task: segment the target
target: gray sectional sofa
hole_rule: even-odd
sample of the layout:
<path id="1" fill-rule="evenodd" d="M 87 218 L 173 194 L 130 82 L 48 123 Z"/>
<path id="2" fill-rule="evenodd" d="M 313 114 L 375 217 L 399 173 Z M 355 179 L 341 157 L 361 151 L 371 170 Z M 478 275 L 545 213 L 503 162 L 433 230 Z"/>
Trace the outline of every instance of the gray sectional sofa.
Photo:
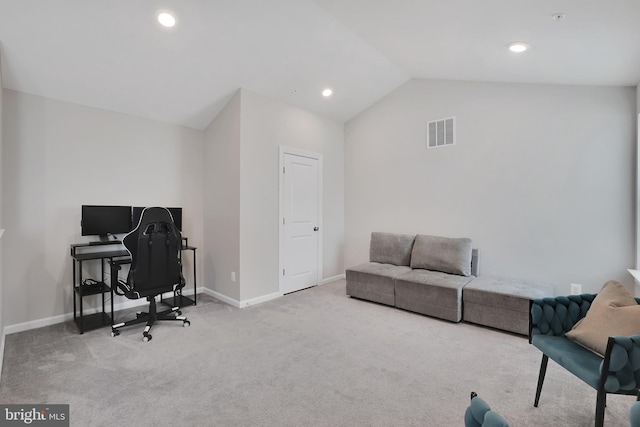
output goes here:
<path id="1" fill-rule="evenodd" d="M 411 235 L 375 232 L 371 234 L 370 262 L 346 269 L 346 285 L 347 295 L 388 305 L 455 322 L 462 321 L 462 288 L 478 274 L 478 250 L 472 248 L 470 238 L 452 238 L 424 235 Z"/>
<path id="2" fill-rule="evenodd" d="M 374 232 L 371 236 L 370 253 L 370 262 L 346 269 L 346 291 L 348 295 L 455 322 L 466 321 L 523 335 L 529 335 L 529 304 L 532 299 L 555 296 L 555 289 L 551 285 L 492 275 L 479 276 L 478 250 L 472 248 L 470 239 Z"/>

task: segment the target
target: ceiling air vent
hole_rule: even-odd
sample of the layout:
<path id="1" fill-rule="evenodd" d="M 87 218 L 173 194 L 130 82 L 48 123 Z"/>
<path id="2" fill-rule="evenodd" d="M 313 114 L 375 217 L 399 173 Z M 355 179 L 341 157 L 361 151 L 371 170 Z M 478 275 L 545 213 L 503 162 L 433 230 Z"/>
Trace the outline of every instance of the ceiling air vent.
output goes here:
<path id="1" fill-rule="evenodd" d="M 432 121 L 428 123 L 427 148 L 434 148 L 453 145 L 455 144 L 455 117 L 448 118 Z"/>

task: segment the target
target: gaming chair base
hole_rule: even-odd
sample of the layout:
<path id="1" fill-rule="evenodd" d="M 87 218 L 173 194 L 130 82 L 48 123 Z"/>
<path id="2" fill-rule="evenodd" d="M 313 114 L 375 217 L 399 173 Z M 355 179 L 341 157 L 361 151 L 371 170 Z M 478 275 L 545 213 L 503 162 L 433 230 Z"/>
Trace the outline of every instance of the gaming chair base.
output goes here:
<path id="1" fill-rule="evenodd" d="M 143 332 L 143 341 L 147 342 L 151 340 L 152 336 L 149 332 L 155 321 L 163 320 L 174 321 L 183 321 L 183 327 L 190 327 L 190 321 L 184 316 L 182 316 L 179 307 L 173 307 L 170 309 L 159 312 L 157 312 L 155 297 L 151 296 L 147 298 L 150 304 L 149 307 L 149 312 L 140 312 L 136 313 L 136 318 L 128 321 L 112 325 L 111 335 L 114 337 L 118 336 L 120 333 L 119 329 L 125 327 L 146 322 L 146 326 Z"/>

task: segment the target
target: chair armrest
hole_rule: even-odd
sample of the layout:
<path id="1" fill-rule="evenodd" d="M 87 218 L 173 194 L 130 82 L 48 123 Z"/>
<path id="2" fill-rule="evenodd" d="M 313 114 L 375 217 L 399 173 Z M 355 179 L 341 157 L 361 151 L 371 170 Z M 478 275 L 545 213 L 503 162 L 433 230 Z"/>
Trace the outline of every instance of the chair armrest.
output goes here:
<path id="1" fill-rule="evenodd" d="M 640 350 L 640 335 L 633 335 L 631 336 L 615 336 L 609 337 L 606 353 L 604 358 L 600 366 L 601 377 L 601 381 L 604 381 L 604 390 L 609 393 L 616 393 L 633 391 L 637 390 L 640 385 Z"/>
<path id="2" fill-rule="evenodd" d="M 539 334 L 557 336 L 561 336 L 573 328 L 576 323 L 585 316 L 596 294 L 584 294 L 580 295 L 574 295 L 542 298 L 531 300 L 530 304 L 529 321 L 529 340 L 530 344 L 533 336 Z"/>

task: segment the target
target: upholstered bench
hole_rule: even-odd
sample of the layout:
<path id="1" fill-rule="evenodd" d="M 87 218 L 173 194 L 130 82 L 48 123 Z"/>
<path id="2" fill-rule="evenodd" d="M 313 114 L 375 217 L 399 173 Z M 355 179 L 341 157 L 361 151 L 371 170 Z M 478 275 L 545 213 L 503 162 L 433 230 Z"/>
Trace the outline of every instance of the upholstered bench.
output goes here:
<path id="1" fill-rule="evenodd" d="M 502 277 L 494 275 L 481 275 L 474 279 L 463 288 L 463 317 L 464 321 L 492 327 L 528 336 L 529 330 L 529 306 L 530 300 L 538 298 L 551 297 L 555 295 L 554 287 L 550 285 Z"/>

